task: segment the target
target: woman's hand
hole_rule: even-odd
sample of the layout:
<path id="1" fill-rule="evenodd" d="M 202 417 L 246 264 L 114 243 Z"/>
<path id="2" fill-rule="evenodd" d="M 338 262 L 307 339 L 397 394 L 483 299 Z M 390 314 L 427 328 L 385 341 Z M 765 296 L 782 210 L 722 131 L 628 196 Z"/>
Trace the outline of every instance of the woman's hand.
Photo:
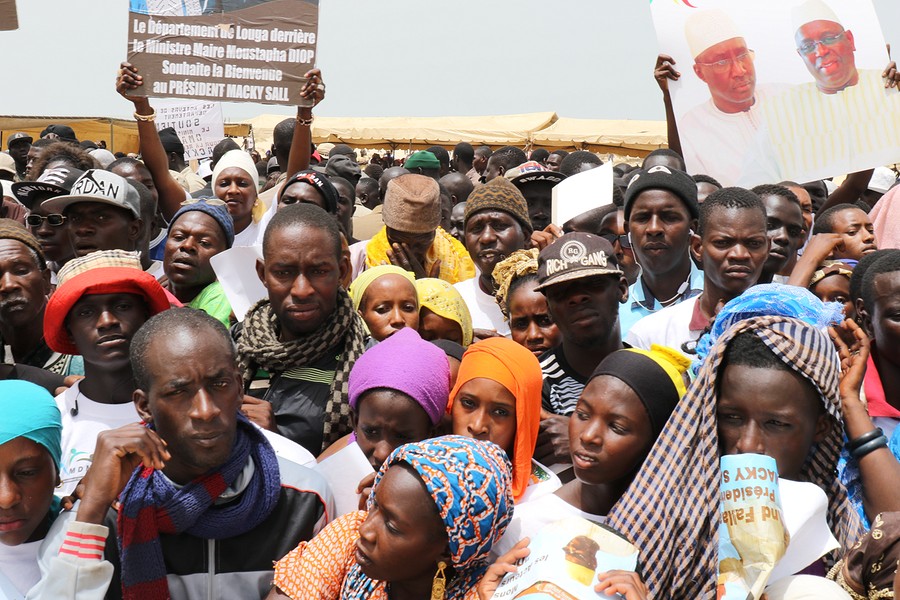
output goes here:
<path id="1" fill-rule="evenodd" d="M 479 600 L 490 600 L 502 580 L 506 574 L 517 572 L 517 568 L 516 563 L 529 555 L 530 551 L 528 547 L 530 540 L 526 537 L 521 540 L 508 552 L 502 556 L 488 568 L 485 574 L 477 585 L 476 589 Z"/>
<path id="2" fill-rule="evenodd" d="M 594 588 L 596 592 L 610 595 L 617 594 L 625 598 L 625 600 L 648 600 L 649 596 L 649 592 L 646 586 L 642 581 L 637 573 L 629 571 L 609 571 L 598 575 L 598 583 Z"/>

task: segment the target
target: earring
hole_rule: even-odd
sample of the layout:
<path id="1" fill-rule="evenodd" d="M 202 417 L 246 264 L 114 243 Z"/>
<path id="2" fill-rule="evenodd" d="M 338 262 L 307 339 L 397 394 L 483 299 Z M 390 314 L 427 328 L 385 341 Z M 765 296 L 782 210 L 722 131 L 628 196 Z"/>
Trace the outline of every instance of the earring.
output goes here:
<path id="1" fill-rule="evenodd" d="M 446 576 L 444 571 L 447 565 L 444 561 L 439 561 L 438 565 L 438 569 L 433 581 L 431 596 L 431 600 L 444 600 L 446 589 Z"/>

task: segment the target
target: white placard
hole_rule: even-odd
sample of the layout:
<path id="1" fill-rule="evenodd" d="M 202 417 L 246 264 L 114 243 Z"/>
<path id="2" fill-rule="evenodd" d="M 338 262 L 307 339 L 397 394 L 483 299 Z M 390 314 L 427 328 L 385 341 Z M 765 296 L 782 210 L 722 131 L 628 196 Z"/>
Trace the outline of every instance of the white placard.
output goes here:
<path id="1" fill-rule="evenodd" d="M 156 113 L 156 125 L 158 130 L 171 126 L 175 129 L 185 148 L 185 160 L 191 160 L 211 157 L 213 147 L 225 137 L 222 107 L 220 102 L 179 99 L 155 99 L 153 103 Z"/>
<path id="2" fill-rule="evenodd" d="M 332 491 L 336 507 L 336 517 L 358 510 L 358 502 L 359 496 L 356 491 L 361 480 L 372 473 L 373 469 L 356 442 L 351 442 L 348 446 L 318 463 L 312 468 L 326 479 Z"/>
<path id="3" fill-rule="evenodd" d="M 236 317 L 237 321 L 241 322 L 251 306 L 260 300 L 267 297 L 267 291 L 257 275 L 256 266 L 257 260 L 262 260 L 262 249 L 258 246 L 234 247 L 219 253 L 210 258 L 210 262 Z"/>
<path id="4" fill-rule="evenodd" d="M 569 220 L 587 211 L 609 205 L 613 203 L 613 162 L 607 162 L 599 167 L 569 177 L 552 188 L 552 222 L 560 227 Z"/>

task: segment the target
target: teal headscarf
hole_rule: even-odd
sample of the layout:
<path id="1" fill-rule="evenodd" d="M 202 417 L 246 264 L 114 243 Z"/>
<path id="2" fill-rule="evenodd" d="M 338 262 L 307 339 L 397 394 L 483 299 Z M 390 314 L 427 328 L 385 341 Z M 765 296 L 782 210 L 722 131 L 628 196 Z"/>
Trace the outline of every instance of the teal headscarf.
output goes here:
<path id="1" fill-rule="evenodd" d="M 61 457 L 61 416 L 53 397 L 43 388 L 32 383 L 18 380 L 0 380 L 0 445 L 19 437 L 24 437 L 46 448 L 59 470 Z"/>

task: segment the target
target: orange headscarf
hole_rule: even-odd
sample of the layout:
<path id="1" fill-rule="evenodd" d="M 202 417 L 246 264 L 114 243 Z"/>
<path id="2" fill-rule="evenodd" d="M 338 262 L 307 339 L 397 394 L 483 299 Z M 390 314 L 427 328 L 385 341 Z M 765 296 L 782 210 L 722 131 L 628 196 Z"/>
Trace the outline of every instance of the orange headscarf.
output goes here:
<path id="1" fill-rule="evenodd" d="M 511 459 L 513 466 L 513 495 L 517 501 L 524 493 L 529 483 L 532 467 L 531 463 L 535 448 L 539 428 L 541 408 L 542 374 L 539 362 L 533 353 L 510 339 L 497 337 L 483 340 L 469 346 L 463 356 L 455 386 L 450 393 L 448 412 L 452 409 L 453 402 L 464 384 L 472 379 L 485 378 L 498 382 L 513 394 L 516 400 L 516 431 Z"/>

